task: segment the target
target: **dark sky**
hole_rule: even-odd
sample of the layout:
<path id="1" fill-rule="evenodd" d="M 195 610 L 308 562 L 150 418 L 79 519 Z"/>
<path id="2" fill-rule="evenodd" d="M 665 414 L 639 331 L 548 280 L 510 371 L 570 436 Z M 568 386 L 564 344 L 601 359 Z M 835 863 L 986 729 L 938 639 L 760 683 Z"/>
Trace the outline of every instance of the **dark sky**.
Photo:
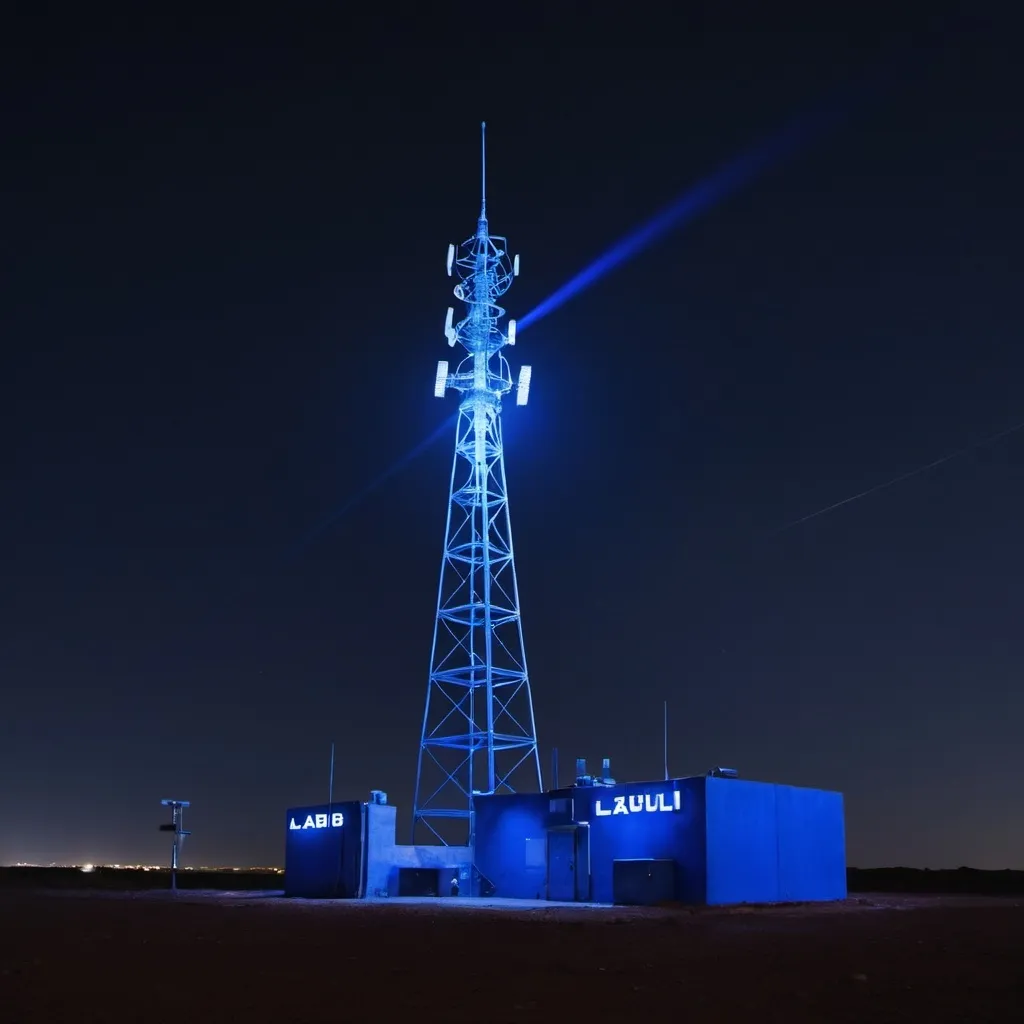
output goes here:
<path id="1" fill-rule="evenodd" d="M 328 4 L 298 22 L 38 22 L 7 26 L 2 76 L 3 416 L 0 504 L 0 862 L 163 860 L 161 796 L 193 800 L 191 863 L 281 863 L 285 807 L 326 800 L 330 741 L 337 741 L 337 797 L 387 790 L 407 827 L 433 623 L 452 439 L 444 436 L 305 547 L 302 540 L 455 411 L 431 396 L 449 293 L 444 250 L 473 232 L 478 206 L 478 121 L 489 120 L 489 214 L 524 268 L 505 304 L 520 317 L 667 201 L 866 68 L 886 68 L 884 92 L 825 139 L 764 174 L 522 334 L 514 355 L 535 367 L 530 406 L 506 411 L 507 459 L 520 588 L 543 760 L 610 756 L 619 779 L 660 776 L 662 699 L 669 699 L 674 774 L 733 764 L 746 776 L 844 791 L 850 863 L 1023 868 L 1024 431 L 780 534 L 778 527 L 1024 419 L 1021 293 L 1024 165 L 1018 60 L 1004 27 L 979 21 L 749 20 L 734 11 L 604 26 L 582 15 L 505 24 L 470 19 L 346 21 Z"/>

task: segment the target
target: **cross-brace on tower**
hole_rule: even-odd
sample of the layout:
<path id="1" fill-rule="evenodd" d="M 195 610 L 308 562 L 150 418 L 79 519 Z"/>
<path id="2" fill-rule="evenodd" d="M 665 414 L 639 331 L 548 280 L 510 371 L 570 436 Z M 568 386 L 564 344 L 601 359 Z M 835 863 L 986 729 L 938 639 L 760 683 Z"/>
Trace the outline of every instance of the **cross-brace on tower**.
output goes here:
<path id="1" fill-rule="evenodd" d="M 481 125 L 482 204 L 475 234 L 458 248 L 449 245 L 446 270 L 460 279 L 453 293 L 467 308 L 467 316 L 453 327 L 454 308 L 447 310 L 445 333 L 450 347 L 461 345 L 467 354 L 451 372 L 447 361 L 438 361 L 434 395 L 441 398 L 449 388 L 461 392 L 427 696 L 419 751 L 412 838 L 448 844 L 475 843 L 474 796 L 542 787 L 535 721 L 523 637 L 509 513 L 501 427 L 501 400 L 514 388 L 511 369 L 501 350 L 516 343 L 516 323 L 510 318 L 504 334 L 498 326 L 506 311 L 496 304 L 518 274 L 520 257 L 509 258 L 505 239 L 490 235 L 486 213 L 486 125 Z M 516 386 L 516 405 L 527 404 L 532 368 L 522 366 Z"/>

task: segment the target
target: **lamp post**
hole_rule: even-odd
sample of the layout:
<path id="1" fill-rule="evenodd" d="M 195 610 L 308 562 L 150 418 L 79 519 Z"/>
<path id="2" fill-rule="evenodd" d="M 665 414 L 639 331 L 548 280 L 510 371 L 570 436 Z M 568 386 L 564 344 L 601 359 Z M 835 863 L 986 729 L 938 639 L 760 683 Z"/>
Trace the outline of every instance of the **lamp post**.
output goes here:
<path id="1" fill-rule="evenodd" d="M 160 804 L 171 808 L 172 816 L 171 822 L 159 826 L 159 831 L 173 833 L 173 838 L 171 862 L 171 891 L 177 891 L 176 877 L 179 861 L 179 854 L 185 838 L 192 833 L 183 829 L 183 810 L 190 806 L 190 801 L 163 799 Z"/>

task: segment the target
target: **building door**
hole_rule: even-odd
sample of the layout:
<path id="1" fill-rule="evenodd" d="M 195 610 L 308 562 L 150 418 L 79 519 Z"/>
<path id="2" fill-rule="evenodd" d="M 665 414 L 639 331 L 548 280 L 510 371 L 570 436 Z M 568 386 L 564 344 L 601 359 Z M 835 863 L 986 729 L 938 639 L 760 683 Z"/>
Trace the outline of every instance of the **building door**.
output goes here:
<path id="1" fill-rule="evenodd" d="M 571 902 L 576 900 L 575 883 L 576 835 L 574 830 L 548 831 L 547 886 L 547 898 L 552 901 Z"/>
<path id="2" fill-rule="evenodd" d="M 590 826 L 582 825 L 575 830 L 575 862 L 574 866 L 575 884 L 575 900 L 581 902 L 589 902 L 591 898 L 590 855 Z"/>

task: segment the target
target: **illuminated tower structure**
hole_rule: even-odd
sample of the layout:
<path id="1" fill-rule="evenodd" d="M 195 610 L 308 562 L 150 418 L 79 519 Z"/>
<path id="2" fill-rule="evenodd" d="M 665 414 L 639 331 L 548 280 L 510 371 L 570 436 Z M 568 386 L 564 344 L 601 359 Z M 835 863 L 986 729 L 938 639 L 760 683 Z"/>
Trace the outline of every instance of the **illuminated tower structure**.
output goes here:
<path id="1" fill-rule="evenodd" d="M 475 838 L 474 796 L 543 788 L 533 707 L 524 645 L 509 512 L 501 424 L 502 398 L 516 387 L 516 405 L 527 404 L 532 368 L 523 365 L 515 385 L 503 349 L 516 343 L 516 322 L 510 318 L 503 334 L 500 324 L 505 312 L 497 303 L 519 272 L 519 257 L 509 258 L 505 239 L 490 234 L 486 213 L 486 164 L 485 127 L 481 126 L 482 203 L 475 234 L 459 247 L 448 246 L 447 272 L 460 278 L 453 294 L 466 306 L 466 317 L 453 326 L 454 308 L 447 309 L 445 332 L 450 348 L 461 344 L 466 354 L 452 370 L 447 360 L 438 361 L 434 395 L 441 399 L 449 389 L 461 392 L 426 702 L 418 760 L 413 823 L 413 840 L 472 845 Z"/>

